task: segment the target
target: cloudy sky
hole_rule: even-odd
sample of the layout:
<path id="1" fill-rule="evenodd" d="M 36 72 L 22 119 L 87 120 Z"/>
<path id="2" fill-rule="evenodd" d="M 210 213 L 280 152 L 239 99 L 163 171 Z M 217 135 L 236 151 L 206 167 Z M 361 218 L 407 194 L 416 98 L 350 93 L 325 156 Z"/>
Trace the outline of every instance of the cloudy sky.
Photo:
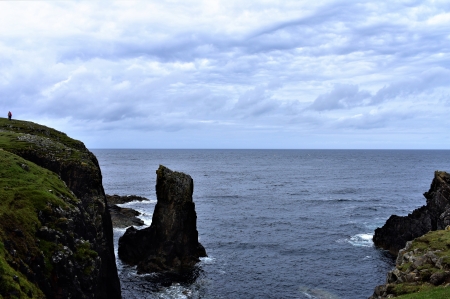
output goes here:
<path id="1" fill-rule="evenodd" d="M 128 1 L 0 1 L 0 109 L 5 117 L 10 109 L 14 118 L 32 121 L 56 128 L 85 143 L 88 148 L 219 148 L 380 149 L 450 149 L 450 0 L 423 1 L 415 0 L 389 1 L 339 0 L 292 1 L 258 0 L 186 0 Z"/>

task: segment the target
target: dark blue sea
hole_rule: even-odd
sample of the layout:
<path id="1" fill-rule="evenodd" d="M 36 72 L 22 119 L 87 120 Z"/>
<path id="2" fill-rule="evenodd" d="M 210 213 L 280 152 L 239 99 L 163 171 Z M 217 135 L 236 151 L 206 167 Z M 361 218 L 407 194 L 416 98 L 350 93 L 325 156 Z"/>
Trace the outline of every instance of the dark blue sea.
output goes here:
<path id="1" fill-rule="evenodd" d="M 121 281 L 123 298 L 338 298 L 346 299 L 370 297 L 376 285 L 384 283 L 387 271 L 393 267 L 394 261 L 386 252 L 374 247 L 372 241 L 374 229 L 382 225 L 391 214 L 404 215 L 425 204 L 423 193 L 429 189 L 435 170 L 450 171 L 450 151 L 390 150 L 93 150 L 99 161 L 103 176 L 103 185 L 107 194 L 146 196 L 150 201 L 145 203 L 133 202 L 122 206 L 131 207 L 143 213 L 142 218 L 149 226 L 156 201 L 155 188 L 156 170 L 160 164 L 190 175 L 194 181 L 194 199 L 197 215 L 197 225 L 200 241 L 207 251 L 208 257 L 201 260 L 191 277 L 176 281 L 160 281 L 154 274 L 137 275 L 135 269 L 117 261 Z M 124 229 L 114 229 L 116 245 Z"/>

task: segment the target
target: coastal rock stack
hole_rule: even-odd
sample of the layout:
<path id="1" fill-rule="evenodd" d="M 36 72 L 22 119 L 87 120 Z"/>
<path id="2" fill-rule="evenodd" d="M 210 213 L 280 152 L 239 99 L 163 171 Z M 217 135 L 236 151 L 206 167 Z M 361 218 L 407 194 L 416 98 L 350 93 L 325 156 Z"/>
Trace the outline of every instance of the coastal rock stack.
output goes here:
<path id="1" fill-rule="evenodd" d="M 415 210 L 410 214 L 404 217 L 393 215 L 387 220 L 384 226 L 375 230 L 373 241 L 376 246 L 388 250 L 392 255 L 397 255 L 400 249 L 405 248 L 406 242 L 421 236 L 430 231 L 443 229 L 450 224 L 450 176 L 447 172 L 436 171 L 429 191 L 423 194 L 427 200 L 425 206 Z"/>
<path id="2" fill-rule="evenodd" d="M 137 265 L 138 273 L 165 272 L 181 273 L 192 268 L 199 261 L 199 257 L 207 256 L 204 248 L 198 241 L 198 232 L 196 226 L 196 218 L 195 205 L 192 198 L 193 190 L 193 181 L 191 177 L 183 173 L 173 171 L 161 165 L 157 171 L 157 181 L 156 185 L 157 203 L 152 218 L 152 223 L 150 227 L 140 230 L 130 227 L 119 240 L 119 258 L 130 265 Z"/>

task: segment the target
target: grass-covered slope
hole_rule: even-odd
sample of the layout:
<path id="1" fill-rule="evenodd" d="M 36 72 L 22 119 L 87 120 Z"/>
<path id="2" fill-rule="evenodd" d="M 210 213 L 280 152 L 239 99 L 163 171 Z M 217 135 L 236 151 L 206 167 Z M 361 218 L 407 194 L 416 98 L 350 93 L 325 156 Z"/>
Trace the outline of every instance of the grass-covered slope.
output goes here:
<path id="1" fill-rule="evenodd" d="M 0 293 L 4 298 L 13 297 L 25 298 L 29 297 L 38 298 L 44 298 L 44 294 L 34 282 L 34 276 L 43 274 L 48 280 L 52 269 L 51 258 L 59 247 L 55 244 L 50 244 L 44 240 L 40 241 L 36 238 L 36 234 L 42 225 L 38 217 L 39 212 L 52 214 L 52 206 L 67 210 L 76 208 L 70 203 L 78 201 L 57 175 L 17 156 L 4 150 L 0 150 L 0 270 Z M 54 229 L 59 229 L 57 220 L 54 224 Z M 41 268 L 42 273 L 35 273 L 36 268 Z"/>
<path id="2" fill-rule="evenodd" d="M 105 200 L 100 169 L 96 158 L 81 142 L 70 138 L 65 134 L 50 128 L 30 122 L 0 118 L 0 298 L 120 298 L 120 285 L 115 264 L 112 240 L 112 227 Z"/>
<path id="3" fill-rule="evenodd" d="M 400 251 L 397 260 L 395 269 L 388 273 L 387 284 L 376 288 L 379 295 L 384 294 L 380 298 L 413 298 L 417 299 L 428 298 L 450 298 L 450 230 L 439 230 L 430 232 L 407 243 L 406 247 Z"/>

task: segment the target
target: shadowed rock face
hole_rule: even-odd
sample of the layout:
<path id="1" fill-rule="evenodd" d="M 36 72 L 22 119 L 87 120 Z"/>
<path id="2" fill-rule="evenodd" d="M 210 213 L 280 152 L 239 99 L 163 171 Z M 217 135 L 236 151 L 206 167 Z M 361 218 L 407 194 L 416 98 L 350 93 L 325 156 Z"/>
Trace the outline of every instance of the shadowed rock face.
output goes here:
<path id="1" fill-rule="evenodd" d="M 48 204 L 45 210 L 36 211 L 39 221 L 36 225 L 38 230 L 36 234 L 36 244 L 29 243 L 24 248 L 40 247 L 37 244 L 48 243 L 49 251 L 54 254 L 44 263 L 44 256 L 37 257 L 29 255 L 18 261 L 25 260 L 24 266 L 19 268 L 22 273 L 28 274 L 30 281 L 37 284 L 47 298 L 121 298 L 120 282 L 118 277 L 115 259 L 113 241 L 113 229 L 102 183 L 102 176 L 97 159 L 81 142 L 70 138 L 64 133 L 34 123 L 16 120 L 8 123 L 0 121 L 0 134 L 3 138 L 0 143 L 0 148 L 57 174 L 79 201 L 73 203 L 74 207 L 70 209 L 66 209 Z M 11 252 L 16 252 L 20 242 L 8 241 L 7 246 Z M 27 172 L 28 166 L 23 164 Z M 56 196 L 59 191 L 55 190 Z"/>
<path id="2" fill-rule="evenodd" d="M 398 254 L 399 250 L 405 247 L 407 241 L 410 241 L 427 233 L 427 232 L 445 228 L 448 225 L 450 225 L 450 204 L 449 200 L 450 190 L 450 175 L 445 172 L 436 171 L 429 191 L 423 194 L 427 200 L 427 205 L 415 210 L 407 216 L 401 217 L 393 214 L 386 222 L 384 226 L 376 229 L 373 239 L 375 245 L 387 250 L 394 255 Z"/>
<path id="3" fill-rule="evenodd" d="M 206 251 L 198 241 L 198 233 L 196 227 L 196 218 L 195 205 L 192 199 L 193 189 L 193 181 L 190 176 L 179 172 L 174 172 L 161 165 L 157 171 L 157 182 L 156 186 L 157 200 L 150 227 L 142 230 L 137 230 L 133 227 L 129 228 L 119 240 L 119 257 L 125 262 L 137 266 L 138 272 L 142 273 L 157 272 L 171 272 L 180 273 L 191 268 L 199 261 L 199 257 L 206 257 Z"/>

